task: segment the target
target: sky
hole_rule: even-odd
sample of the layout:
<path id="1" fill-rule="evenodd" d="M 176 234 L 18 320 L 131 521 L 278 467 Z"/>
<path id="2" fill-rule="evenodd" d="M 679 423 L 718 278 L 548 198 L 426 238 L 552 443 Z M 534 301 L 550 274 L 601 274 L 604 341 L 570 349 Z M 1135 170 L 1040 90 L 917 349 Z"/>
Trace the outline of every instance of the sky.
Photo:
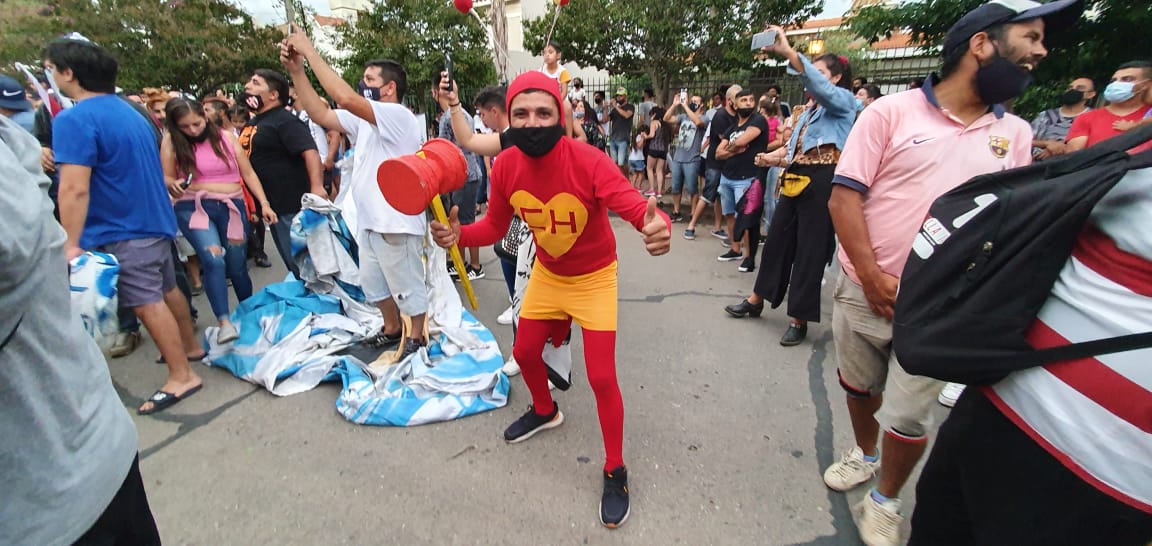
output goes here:
<path id="1" fill-rule="evenodd" d="M 283 4 L 278 0 L 235 0 L 241 7 L 254 15 L 262 23 L 284 23 L 285 16 L 282 6 Z M 837 17 L 843 14 L 851 6 L 851 0 L 825 0 L 825 11 L 816 18 Z M 305 5 L 315 10 L 318 14 L 326 15 L 330 13 L 327 0 L 301 0 Z"/>

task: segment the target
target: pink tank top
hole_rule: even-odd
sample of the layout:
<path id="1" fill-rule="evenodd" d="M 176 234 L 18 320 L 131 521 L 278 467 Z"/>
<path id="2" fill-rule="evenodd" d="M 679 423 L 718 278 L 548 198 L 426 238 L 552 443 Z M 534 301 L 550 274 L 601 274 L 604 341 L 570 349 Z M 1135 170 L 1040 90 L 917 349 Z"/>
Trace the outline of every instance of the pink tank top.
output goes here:
<path id="1" fill-rule="evenodd" d="M 192 183 L 241 183 L 241 177 L 233 148 L 226 136 L 222 134 L 221 146 L 228 161 L 224 161 L 216 154 L 208 140 L 195 145 L 194 149 L 196 166 L 198 173 L 193 179 Z"/>

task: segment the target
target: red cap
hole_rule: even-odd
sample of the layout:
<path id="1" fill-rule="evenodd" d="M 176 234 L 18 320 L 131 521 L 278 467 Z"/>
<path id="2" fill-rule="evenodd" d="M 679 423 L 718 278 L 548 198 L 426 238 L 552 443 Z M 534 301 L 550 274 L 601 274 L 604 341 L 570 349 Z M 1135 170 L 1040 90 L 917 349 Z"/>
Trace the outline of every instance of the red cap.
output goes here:
<path id="1" fill-rule="evenodd" d="M 539 90 L 549 93 L 554 99 L 559 110 L 560 125 L 564 126 L 564 116 L 561 104 L 560 90 L 558 81 L 538 71 L 530 71 L 517 76 L 511 83 L 508 90 L 506 109 L 510 114 L 512 109 L 511 105 L 515 96 L 529 90 Z"/>

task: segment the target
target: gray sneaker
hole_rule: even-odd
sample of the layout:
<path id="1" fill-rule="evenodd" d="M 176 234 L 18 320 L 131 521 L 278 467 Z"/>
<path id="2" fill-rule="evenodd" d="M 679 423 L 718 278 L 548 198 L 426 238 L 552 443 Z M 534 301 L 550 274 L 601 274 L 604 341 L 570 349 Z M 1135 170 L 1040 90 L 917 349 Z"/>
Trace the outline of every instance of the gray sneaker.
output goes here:
<path id="1" fill-rule="evenodd" d="M 127 332 L 122 331 L 116 334 L 114 342 L 109 351 L 110 356 L 114 358 L 118 358 L 126 356 L 132 353 L 140 343 L 141 339 L 141 335 L 139 331 Z"/>

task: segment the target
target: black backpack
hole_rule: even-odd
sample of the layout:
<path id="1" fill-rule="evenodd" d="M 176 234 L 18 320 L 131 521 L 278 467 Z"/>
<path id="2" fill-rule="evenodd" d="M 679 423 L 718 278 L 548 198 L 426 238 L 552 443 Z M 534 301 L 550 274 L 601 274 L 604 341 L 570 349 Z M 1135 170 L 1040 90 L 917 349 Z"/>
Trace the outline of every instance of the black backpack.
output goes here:
<path id="1" fill-rule="evenodd" d="M 1051 291 L 1096 203 L 1130 170 L 1152 166 L 1152 151 L 1130 156 L 1127 150 L 1152 139 L 1152 125 L 1109 139 L 1085 150 L 1025 167 L 976 177 L 935 200 L 920 230 L 901 277 L 894 318 L 893 349 L 907 372 L 965 384 L 995 383 L 1014 371 L 1056 362 L 1152 346 L 1152 332 L 1036 350 L 1026 341 L 1025 335 Z"/>

